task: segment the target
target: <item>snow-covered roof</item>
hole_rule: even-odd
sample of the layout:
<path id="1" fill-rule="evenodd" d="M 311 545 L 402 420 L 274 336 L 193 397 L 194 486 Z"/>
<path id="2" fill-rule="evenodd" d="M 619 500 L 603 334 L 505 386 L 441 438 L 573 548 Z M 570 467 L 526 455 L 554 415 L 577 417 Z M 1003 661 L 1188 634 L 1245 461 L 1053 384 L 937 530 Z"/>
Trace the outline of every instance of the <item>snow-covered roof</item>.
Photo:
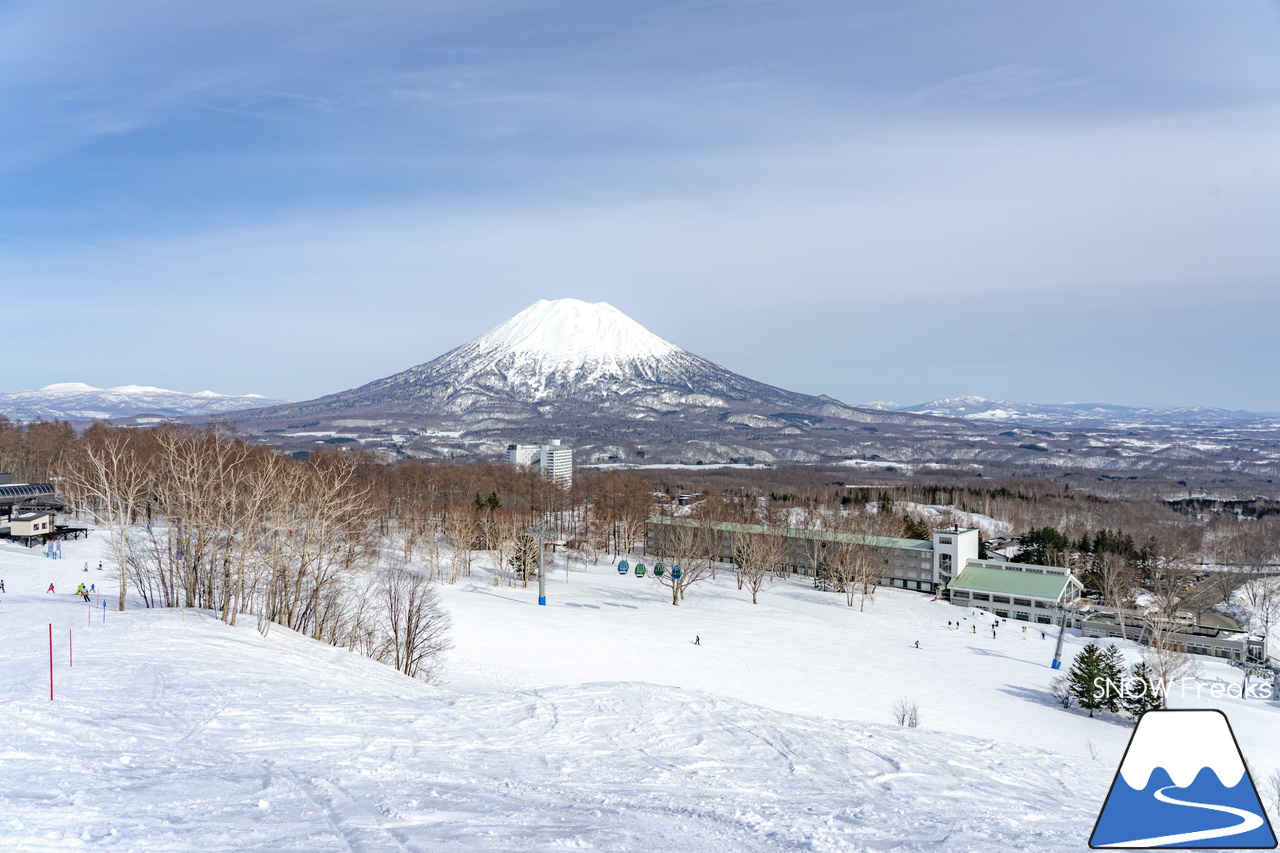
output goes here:
<path id="1" fill-rule="evenodd" d="M 959 576 L 949 584 L 949 589 L 1005 594 L 1054 601 L 1060 600 L 1067 586 L 1079 584 L 1067 570 L 1050 567 L 1025 564 L 988 561 L 977 563 L 970 561 L 961 572 Z"/>
<path id="2" fill-rule="evenodd" d="M 882 547 L 928 551 L 932 552 L 934 546 L 931 541 L 891 537 L 873 536 L 834 531 L 781 527 L 771 527 L 763 525 L 726 522 L 710 522 L 711 526 L 718 530 L 729 532 L 781 535 L 794 538 L 866 544 Z M 685 526 L 698 526 L 701 521 L 680 517 L 659 516 L 648 519 L 652 523 Z"/>

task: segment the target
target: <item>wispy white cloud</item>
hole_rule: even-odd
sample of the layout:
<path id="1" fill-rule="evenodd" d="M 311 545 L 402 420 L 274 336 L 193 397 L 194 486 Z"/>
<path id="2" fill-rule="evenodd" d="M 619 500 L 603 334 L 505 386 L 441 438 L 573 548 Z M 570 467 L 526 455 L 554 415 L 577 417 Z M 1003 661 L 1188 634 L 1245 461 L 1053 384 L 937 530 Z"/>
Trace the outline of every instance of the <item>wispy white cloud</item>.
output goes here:
<path id="1" fill-rule="evenodd" d="M 0 17 L 0 111 L 11 119 L 0 164 L 0 271 L 20 309 L 45 292 L 86 308 L 61 315 L 66 340 L 41 379 L 250 389 L 294 398 L 338 390 L 431 358 L 540 297 L 567 295 L 611 301 L 667 337 L 761 379 L 849 399 L 938 397 L 964 389 L 954 375 L 999 375 L 991 396 L 1036 399 L 1088 398 L 1263 407 L 1255 367 L 1224 368 L 1241 324 L 1271 356 L 1277 346 L 1250 323 L 1278 305 L 1271 286 L 1280 258 L 1270 227 L 1280 213 L 1280 60 L 1258 33 L 1280 34 L 1266 3 L 1208 7 L 1188 0 L 1060 7 L 1013 3 L 679 2 L 619 6 L 564 0 L 528 4 L 250 3 L 99 6 L 53 1 L 12 4 Z M 1194 334 L 1204 365 L 1155 367 L 1139 400 L 1120 366 Z M 1009 362 L 1004 341 L 1019 331 L 1049 345 Z M 166 358 L 146 359 L 126 342 L 144 339 Z M 276 359 L 279 351 L 306 353 L 305 366 Z"/>

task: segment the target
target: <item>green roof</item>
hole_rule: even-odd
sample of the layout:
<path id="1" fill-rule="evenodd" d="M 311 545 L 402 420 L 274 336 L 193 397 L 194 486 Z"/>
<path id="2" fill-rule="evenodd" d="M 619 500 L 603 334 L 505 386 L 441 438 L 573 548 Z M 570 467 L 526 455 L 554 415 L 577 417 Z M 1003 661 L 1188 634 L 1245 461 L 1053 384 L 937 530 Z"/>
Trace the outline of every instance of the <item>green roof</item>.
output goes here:
<path id="1" fill-rule="evenodd" d="M 970 564 L 965 567 L 957 578 L 948 585 L 951 590 L 961 589 L 1053 600 L 1058 600 L 1071 580 L 1070 574 L 1048 574 L 1036 570 L 1044 567 L 1030 566 L 1025 570 L 1018 568 L 998 568 Z M 1007 564 L 1012 567 L 1022 564 Z"/>
<path id="2" fill-rule="evenodd" d="M 850 542 L 873 545 L 879 547 L 922 550 L 932 552 L 934 544 L 929 540 L 921 540 L 890 537 L 873 536 L 834 531 L 796 528 L 772 527 L 762 525 L 727 522 L 712 522 L 712 526 L 719 530 L 732 533 L 747 533 L 781 535 L 790 537 L 838 542 Z M 650 523 L 686 526 L 696 526 L 700 521 L 682 517 L 658 516 L 648 519 Z"/>

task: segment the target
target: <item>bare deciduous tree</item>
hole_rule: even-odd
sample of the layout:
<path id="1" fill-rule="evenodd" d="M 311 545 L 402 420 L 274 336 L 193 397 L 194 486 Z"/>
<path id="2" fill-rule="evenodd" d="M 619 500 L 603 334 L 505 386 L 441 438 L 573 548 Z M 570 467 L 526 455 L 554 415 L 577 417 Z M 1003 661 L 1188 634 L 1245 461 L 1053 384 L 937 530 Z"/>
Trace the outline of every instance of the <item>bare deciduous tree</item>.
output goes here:
<path id="1" fill-rule="evenodd" d="M 128 586 L 126 573 L 128 562 L 127 528 L 132 524 L 149 497 L 152 473 L 135 447 L 137 434 L 122 430 L 91 430 L 87 430 L 80 452 L 65 468 L 64 487 L 67 494 L 80 509 L 89 512 L 98 524 L 107 528 L 110 544 L 120 573 L 118 610 L 124 611 Z"/>
<path id="2" fill-rule="evenodd" d="M 1148 620 L 1147 628 L 1149 637 L 1149 644 L 1143 648 L 1141 653 L 1149 674 L 1149 680 L 1160 687 L 1161 708 L 1167 708 L 1167 697 L 1169 686 L 1183 679 L 1198 676 L 1201 666 L 1185 649 L 1183 642 L 1169 623 L 1157 618 Z"/>
<path id="3" fill-rule="evenodd" d="M 894 718 L 898 725 L 910 727 L 918 727 L 920 723 L 920 712 L 916 702 L 903 698 L 899 698 L 895 703 L 893 707 L 893 712 Z"/>
<path id="4" fill-rule="evenodd" d="M 786 544 L 785 537 L 776 534 L 749 532 L 733 534 L 734 560 L 737 570 L 739 589 L 746 588 L 751 594 L 753 604 L 758 603 L 758 593 L 772 582 L 775 571 L 785 555 Z"/>
<path id="5" fill-rule="evenodd" d="M 431 682 L 439 676 L 442 654 L 452 646 L 447 637 L 451 621 L 439 603 L 439 597 L 433 583 L 420 573 L 397 565 L 380 570 L 376 582 L 377 595 L 383 606 L 383 641 L 374 656 L 408 676 Z"/>

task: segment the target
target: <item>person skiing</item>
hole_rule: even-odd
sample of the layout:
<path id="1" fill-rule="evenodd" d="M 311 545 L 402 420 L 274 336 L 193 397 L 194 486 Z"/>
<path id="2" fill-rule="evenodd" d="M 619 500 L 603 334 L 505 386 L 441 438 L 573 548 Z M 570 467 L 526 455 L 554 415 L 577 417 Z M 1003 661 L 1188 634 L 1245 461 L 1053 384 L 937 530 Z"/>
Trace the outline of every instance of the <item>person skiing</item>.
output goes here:
<path id="1" fill-rule="evenodd" d="M 103 570 L 103 566 L 102 561 L 99 561 L 97 568 L 98 572 Z"/>
<path id="2" fill-rule="evenodd" d="M 82 597 L 85 602 L 90 602 L 90 594 L 88 589 L 82 584 L 80 588 Z"/>
<path id="3" fill-rule="evenodd" d="M 47 593 L 55 593 L 56 595 L 55 587 L 53 583 L 50 583 L 50 584 L 47 590 Z"/>
<path id="4" fill-rule="evenodd" d="M 1 578 L 0 581 L 0 593 L 1 593 L 5 592 L 4 583 L 4 582 Z"/>
<path id="5" fill-rule="evenodd" d="M 916 650 L 920 648 L 920 644 L 919 640 L 916 640 L 914 645 L 915 645 Z"/>
<path id="6" fill-rule="evenodd" d="M 694 644 L 696 645 L 700 645 L 700 637 L 701 636 L 695 635 L 695 640 Z"/>

